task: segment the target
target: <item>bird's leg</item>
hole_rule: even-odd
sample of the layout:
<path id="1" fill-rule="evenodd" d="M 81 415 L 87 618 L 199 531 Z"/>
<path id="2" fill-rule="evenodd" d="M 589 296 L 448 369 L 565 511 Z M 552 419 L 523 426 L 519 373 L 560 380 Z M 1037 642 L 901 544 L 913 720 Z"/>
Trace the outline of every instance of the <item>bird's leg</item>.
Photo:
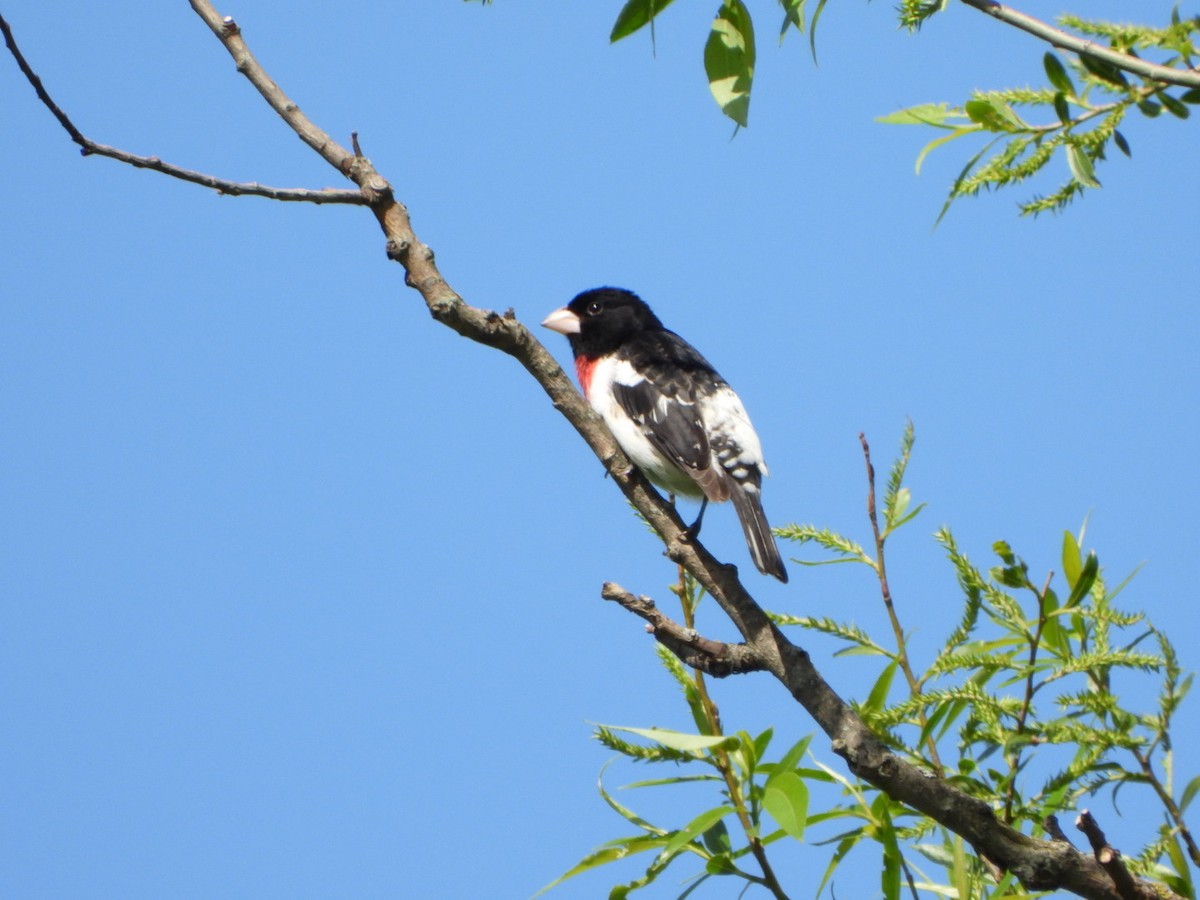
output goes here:
<path id="1" fill-rule="evenodd" d="M 708 497 L 703 497 L 699 513 L 693 524 L 686 529 L 687 536 L 693 540 L 699 536 L 702 524 L 702 520 L 708 504 Z"/>

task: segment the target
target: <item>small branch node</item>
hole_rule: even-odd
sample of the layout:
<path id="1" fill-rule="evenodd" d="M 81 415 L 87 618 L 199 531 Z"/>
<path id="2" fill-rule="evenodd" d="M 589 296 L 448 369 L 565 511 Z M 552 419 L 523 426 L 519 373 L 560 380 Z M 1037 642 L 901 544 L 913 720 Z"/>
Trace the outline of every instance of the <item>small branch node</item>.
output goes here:
<path id="1" fill-rule="evenodd" d="M 1043 828 L 1053 841 L 1064 842 L 1068 844 L 1072 843 L 1062 829 L 1056 816 L 1052 815 L 1047 815 L 1043 821 Z"/>
<path id="2" fill-rule="evenodd" d="M 364 154 L 362 152 L 357 131 L 351 131 L 351 143 L 354 154 L 356 158 L 363 158 Z"/>
<path id="3" fill-rule="evenodd" d="M 386 255 L 391 261 L 403 262 L 407 256 L 410 248 L 410 242 L 404 239 L 393 239 L 386 242 Z"/>
<path id="4" fill-rule="evenodd" d="M 230 36 L 234 36 L 240 34 L 240 27 L 236 22 L 232 16 L 227 15 L 222 18 L 222 28 L 225 35 Z"/>

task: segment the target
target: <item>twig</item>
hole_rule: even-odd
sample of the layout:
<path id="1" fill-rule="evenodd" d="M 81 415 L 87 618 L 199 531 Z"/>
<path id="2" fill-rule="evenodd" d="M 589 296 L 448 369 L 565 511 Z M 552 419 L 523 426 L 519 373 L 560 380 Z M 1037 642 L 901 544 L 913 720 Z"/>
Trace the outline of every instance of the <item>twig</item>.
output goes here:
<path id="1" fill-rule="evenodd" d="M 1048 574 L 1044 587 L 1040 592 L 1030 586 L 1038 602 L 1038 618 L 1035 632 L 1029 639 L 1029 654 L 1026 666 L 1028 673 L 1025 682 L 1025 691 L 1015 725 L 1015 735 L 1025 735 L 1028 717 L 1037 688 L 1035 681 L 1037 656 L 1047 620 L 1045 596 L 1050 589 L 1053 572 Z M 1004 813 L 1006 821 L 1011 822 L 1013 817 L 1013 807 L 1016 795 L 1016 780 L 1020 767 L 1021 744 L 1017 743 L 1017 749 L 1005 752 L 1005 759 L 1009 766 L 1010 772 L 1005 791 Z"/>
<path id="2" fill-rule="evenodd" d="M 879 526 L 876 501 L 876 489 L 875 472 L 871 459 L 869 445 L 864 433 L 860 432 L 859 437 L 865 462 L 868 484 L 867 510 L 872 529 L 875 547 L 875 568 L 882 596 L 897 645 L 897 660 L 908 684 L 911 695 L 915 698 L 921 694 L 921 685 L 912 669 L 907 652 L 907 642 L 894 605 L 887 576 L 885 558 L 885 536 Z M 931 733 L 926 743 L 929 754 L 929 760 L 938 772 L 943 771 L 935 740 Z M 922 731 L 926 731 L 927 717 L 923 706 L 918 711 L 918 720 Z"/>
<path id="3" fill-rule="evenodd" d="M 744 643 L 730 644 L 711 640 L 700 635 L 692 628 L 679 624 L 660 611 L 652 599 L 636 596 L 615 583 L 608 582 L 602 586 L 601 595 L 604 599 L 613 601 L 646 621 L 646 630 L 687 665 L 718 678 L 755 671 L 765 671 L 766 667 L 753 650 Z"/>
<path id="4" fill-rule="evenodd" d="M 727 795 L 745 835 L 749 849 L 763 873 L 760 883 L 778 900 L 789 900 L 772 867 L 763 842 L 751 817 L 741 783 L 728 751 L 718 746 L 712 751 L 717 767 L 725 783 Z M 708 727 L 705 734 L 724 735 L 719 709 L 707 690 L 705 671 L 693 665 L 692 680 Z M 696 604 L 688 591 L 687 571 L 679 565 L 677 583 L 672 589 L 679 599 L 684 620 L 683 624 L 689 635 L 694 635 L 696 626 L 695 613 Z M 669 648 L 678 657 L 687 663 L 687 659 L 676 649 Z M 716 642 L 707 642 L 717 646 Z"/>
<path id="5" fill-rule="evenodd" d="M 28 64 L 16 43 L 8 23 L 0 15 L 0 30 L 4 35 L 6 45 L 21 70 L 41 101 L 51 112 L 76 144 L 80 145 L 82 156 L 94 155 L 106 157 L 140 168 L 149 169 L 232 196 L 247 195 L 283 201 L 364 205 L 369 201 L 360 191 L 343 189 L 321 189 L 279 188 L 261 185 L 256 182 L 236 182 L 180 167 L 163 161 L 157 157 L 140 156 L 92 140 L 83 134 L 47 92 L 40 78 Z"/>
<path id="6" fill-rule="evenodd" d="M 1131 752 L 1145 776 L 1147 781 L 1163 803 L 1171 820 L 1184 842 L 1189 857 L 1194 865 L 1200 865 L 1200 850 L 1190 830 L 1183 819 L 1183 814 L 1175 800 L 1154 771 L 1149 754 L 1134 747 Z"/>
<path id="7" fill-rule="evenodd" d="M 1063 831 L 1056 816 L 1052 815 L 1047 815 L 1043 821 L 1043 828 L 1052 840 L 1059 841 L 1071 844 L 1069 837 Z"/>
<path id="8" fill-rule="evenodd" d="M 1085 834 L 1093 850 L 1096 859 L 1109 875 L 1122 900 L 1138 900 L 1143 896 L 1136 881 L 1125 866 L 1121 853 L 1108 844 L 1106 836 L 1088 810 L 1084 809 L 1076 819 L 1076 827 Z"/>
<path id="9" fill-rule="evenodd" d="M 1200 87 L 1200 71 L 1193 69 L 1178 69 L 1153 63 L 1128 54 L 1120 52 L 1072 34 L 993 0 L 961 0 L 964 4 L 1028 33 L 1058 48 L 1105 61 L 1120 69 L 1153 81 L 1185 87 Z"/>

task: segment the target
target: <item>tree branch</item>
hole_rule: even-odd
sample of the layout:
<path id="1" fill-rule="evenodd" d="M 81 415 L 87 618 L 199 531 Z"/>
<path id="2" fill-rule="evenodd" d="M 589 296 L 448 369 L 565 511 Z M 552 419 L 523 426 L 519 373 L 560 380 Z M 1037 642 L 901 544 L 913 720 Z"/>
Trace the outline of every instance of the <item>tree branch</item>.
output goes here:
<path id="1" fill-rule="evenodd" d="M 1180 69 L 1159 65 L 1082 38 L 993 0 L 961 0 L 964 4 L 1032 35 L 1058 48 L 1105 61 L 1120 69 L 1153 81 L 1185 87 L 1200 87 L 1200 72 L 1195 69 Z"/>
<path id="2" fill-rule="evenodd" d="M 719 678 L 731 675 L 765 670 L 765 666 L 750 647 L 743 643 L 731 644 L 711 640 L 700 635 L 694 630 L 676 622 L 660 611 L 651 598 L 636 596 L 614 583 L 608 582 L 602 586 L 601 595 L 604 599 L 617 602 L 621 607 L 646 620 L 646 630 L 687 665 Z"/>
<path id="3" fill-rule="evenodd" d="M 1095 857 L 1111 878 L 1122 900 L 1138 900 L 1142 896 L 1139 892 L 1137 883 L 1126 867 L 1120 852 L 1108 844 L 1106 836 L 1088 810 L 1084 809 L 1076 819 L 1076 827 L 1085 834 L 1093 850 Z"/>
<path id="4" fill-rule="evenodd" d="M 346 150 L 315 124 L 272 81 L 247 48 L 237 24 L 229 17 L 221 18 L 208 0 L 189 1 L 234 59 L 239 69 L 300 138 L 357 185 L 385 235 L 387 256 L 405 267 L 405 282 L 420 293 L 433 318 L 467 338 L 510 355 L 526 368 L 603 464 L 621 491 L 660 536 L 669 559 L 684 567 L 718 603 L 746 641 L 734 646 L 679 635 L 680 649 L 696 651 L 712 665 L 719 659 L 737 660 L 745 671 L 766 670 L 779 680 L 832 740 L 832 746 L 856 775 L 964 837 L 981 854 L 1034 890 L 1064 889 L 1091 900 L 1125 900 L 1098 861 L 1062 842 L 1034 839 L 998 822 L 990 807 L 939 778 L 900 759 L 882 744 L 815 669 L 807 653 L 782 634 L 740 582 L 735 566 L 720 563 L 699 542 L 690 539 L 673 506 L 661 497 L 628 461 L 605 426 L 580 395 L 554 358 L 509 310 L 503 314 L 467 305 L 445 280 L 436 266 L 433 253 L 413 232 L 406 207 L 395 199 L 392 187 L 361 154 Z M 614 585 L 609 588 L 617 601 L 649 621 L 645 604 Z M 662 617 L 653 620 L 656 636 L 676 640 L 678 625 Z M 1138 880 L 1136 896 L 1160 900 L 1173 895 Z M 78 143 L 77 130 L 55 105 L 47 105 Z"/>
<path id="5" fill-rule="evenodd" d="M 359 190 L 282 188 L 261 185 L 256 182 L 236 182 L 180 167 L 163 161 L 157 157 L 140 156 L 92 140 L 81 132 L 47 92 L 40 78 L 28 64 L 16 43 L 7 21 L 0 15 L 0 30 L 4 35 L 6 45 L 40 100 L 51 112 L 76 144 L 80 146 L 82 155 L 104 156 L 135 167 L 149 169 L 232 196 L 246 195 L 259 196 L 281 201 L 299 201 L 320 204 L 331 203 L 365 205 L 368 201 Z"/>

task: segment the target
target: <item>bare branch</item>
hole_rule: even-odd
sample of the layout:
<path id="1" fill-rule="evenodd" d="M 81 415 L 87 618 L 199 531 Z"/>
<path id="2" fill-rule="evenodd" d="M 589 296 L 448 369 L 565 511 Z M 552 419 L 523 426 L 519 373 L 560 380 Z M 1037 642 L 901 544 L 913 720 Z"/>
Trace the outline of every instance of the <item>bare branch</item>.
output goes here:
<path id="1" fill-rule="evenodd" d="M 1120 852 L 1108 844 L 1106 836 L 1088 810 L 1084 809 L 1076 819 L 1076 827 L 1085 834 L 1093 850 L 1096 859 L 1112 879 L 1121 900 L 1137 900 L 1144 896 L 1139 890 L 1138 884 L 1126 867 Z"/>
<path id="2" fill-rule="evenodd" d="M 51 112 L 85 155 L 104 156 L 135 167 L 152 170 L 232 196 L 246 195 L 259 196 L 281 201 L 365 205 L 368 201 L 359 190 L 331 189 L 276 188 L 252 182 L 236 182 L 180 167 L 163 161 L 157 157 L 139 156 L 92 140 L 81 132 L 47 92 L 40 78 L 28 64 L 16 43 L 7 21 L 0 15 L 0 30 L 4 35 L 6 45 L 40 100 Z"/>
<path id="3" fill-rule="evenodd" d="M 994 0 L 961 0 L 967 5 L 1034 36 L 1058 48 L 1105 61 L 1120 69 L 1153 81 L 1185 87 L 1200 87 L 1200 72 L 1195 69 L 1180 69 L 1159 65 L 1076 36 Z"/>
<path id="4" fill-rule="evenodd" d="M 642 618 L 648 623 L 645 629 L 687 665 L 719 678 L 731 675 L 765 670 L 765 666 L 750 647 L 743 643 L 731 644 L 711 640 L 700 635 L 693 629 L 679 624 L 661 612 L 650 598 L 636 596 L 614 583 L 608 582 L 603 585 L 601 595 L 604 599 L 616 602 L 627 610 Z"/>

